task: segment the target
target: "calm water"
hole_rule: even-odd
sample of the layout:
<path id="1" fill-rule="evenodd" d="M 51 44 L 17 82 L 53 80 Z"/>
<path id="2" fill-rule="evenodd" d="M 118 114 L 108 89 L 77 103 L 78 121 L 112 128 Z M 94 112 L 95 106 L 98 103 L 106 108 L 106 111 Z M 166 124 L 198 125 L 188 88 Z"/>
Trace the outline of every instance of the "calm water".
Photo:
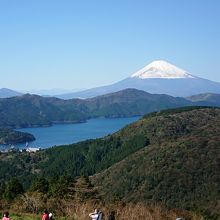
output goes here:
<path id="1" fill-rule="evenodd" d="M 33 134 L 36 139 L 34 142 L 29 142 L 29 146 L 33 147 L 37 147 L 46 148 L 51 147 L 57 145 L 69 144 L 74 143 L 88 139 L 92 139 L 101 137 L 115 132 L 126 125 L 131 123 L 139 119 L 141 117 L 134 117 L 130 118 L 126 118 L 108 119 L 104 118 L 90 119 L 86 123 L 72 124 L 61 124 L 53 125 L 52 127 L 30 128 L 19 129 L 19 131 L 27 132 Z M 24 148 L 25 144 L 17 144 L 16 147 L 20 147 Z"/>

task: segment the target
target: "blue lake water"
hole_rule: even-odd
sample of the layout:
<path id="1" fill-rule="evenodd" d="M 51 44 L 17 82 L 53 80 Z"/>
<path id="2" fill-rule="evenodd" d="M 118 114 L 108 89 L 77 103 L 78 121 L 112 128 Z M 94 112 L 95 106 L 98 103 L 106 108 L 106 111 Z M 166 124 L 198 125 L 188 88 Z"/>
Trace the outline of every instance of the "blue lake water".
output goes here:
<path id="1" fill-rule="evenodd" d="M 37 147 L 46 148 L 61 145 L 74 143 L 88 139 L 92 139 L 102 137 L 113 133 L 117 131 L 128 124 L 138 120 L 141 117 L 133 117 L 129 118 L 116 118 L 112 119 L 102 118 L 90 119 L 86 123 L 72 124 L 57 124 L 50 127 L 29 128 L 19 129 L 17 130 L 30 133 L 34 135 L 36 139 L 35 141 L 29 143 L 29 147 Z M 20 148 L 24 148 L 25 144 L 16 144 L 15 146 Z"/>

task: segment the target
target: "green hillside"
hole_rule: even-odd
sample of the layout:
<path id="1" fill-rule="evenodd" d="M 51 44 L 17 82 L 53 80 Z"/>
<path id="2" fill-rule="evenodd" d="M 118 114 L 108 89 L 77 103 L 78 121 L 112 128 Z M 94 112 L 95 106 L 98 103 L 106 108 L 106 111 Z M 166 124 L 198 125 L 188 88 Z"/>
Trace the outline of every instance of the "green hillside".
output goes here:
<path id="1" fill-rule="evenodd" d="M 190 105 L 192 103 L 182 98 L 176 98 L 166 95 L 153 95 L 139 90 L 131 89 L 127 89 L 122 91 L 98 97 L 90 99 L 82 100 L 80 99 L 64 100 L 56 98 L 47 97 L 43 97 L 35 95 L 31 95 L 27 94 L 22 96 L 3 99 L 0 99 L 0 126 L 15 128 L 25 127 L 48 126 L 52 125 L 54 123 L 72 123 L 85 122 L 86 119 L 97 117 L 128 117 L 138 115 L 143 115 L 150 112 L 168 108 L 172 108 Z"/>
<path id="2" fill-rule="evenodd" d="M 0 128 L 0 144 L 8 144 L 21 143 L 33 141 L 35 140 L 34 136 L 31 134 L 23 132 L 15 131 L 11 129 L 7 128 Z"/>
<path id="3" fill-rule="evenodd" d="M 158 202 L 166 205 L 170 207 L 176 207 L 194 210 L 199 210 L 206 213 L 217 213 L 220 214 L 219 209 L 220 193 L 219 189 L 220 179 L 220 153 L 220 135 L 220 109 L 200 108 L 202 109 L 189 109 L 185 111 L 167 111 L 147 116 L 129 128 L 121 131 L 121 135 L 125 136 L 137 132 L 146 134 L 149 139 L 150 145 L 129 156 L 105 171 L 98 174 L 93 177 L 93 183 L 99 186 L 105 196 L 106 200 L 113 200 L 117 198 L 126 202 L 133 201 L 137 202 L 141 201 L 146 202 Z M 213 214 L 210 219 L 216 219 Z"/>
<path id="4" fill-rule="evenodd" d="M 58 121 L 67 122 L 80 122 L 85 120 L 85 116 L 78 110 L 74 109 L 74 106 L 70 106 L 69 104 L 62 100 L 55 98 L 46 98 L 39 96 L 26 94 L 26 95 L 4 99 L 0 99 L 0 125 L 5 127 L 18 128 L 25 127 L 48 126 L 52 126 L 53 121 L 60 122 Z"/>
<path id="5" fill-rule="evenodd" d="M 97 117 L 101 116 L 110 117 L 128 117 L 138 115 L 143 115 L 150 112 L 158 111 L 163 109 L 174 108 L 191 105 L 191 102 L 182 98 L 178 98 L 166 95 L 160 94 L 151 94 L 140 90 L 134 89 L 126 89 L 121 91 L 104 95 L 90 99 L 86 99 L 86 105 L 92 117 Z"/>
<path id="6" fill-rule="evenodd" d="M 26 95 L 9 98 L 0 99 L 0 126 L 6 128 L 16 128 L 33 127 L 50 126 L 55 123 L 76 123 L 85 122 L 88 118 L 105 117 L 111 118 L 120 117 L 128 117 L 146 114 L 153 111 L 157 111 L 163 109 L 172 108 L 190 105 L 192 103 L 182 98 L 176 98 L 166 95 L 155 95 L 147 93 L 146 92 L 134 89 L 127 89 L 118 92 L 89 99 L 84 100 L 78 99 L 66 100 L 50 97 L 43 97 L 35 95 L 26 94 Z M 15 133 L 10 132 L 10 134 L 6 134 L 8 143 L 19 143 L 22 140 L 27 141 L 24 139 L 18 139 Z"/>

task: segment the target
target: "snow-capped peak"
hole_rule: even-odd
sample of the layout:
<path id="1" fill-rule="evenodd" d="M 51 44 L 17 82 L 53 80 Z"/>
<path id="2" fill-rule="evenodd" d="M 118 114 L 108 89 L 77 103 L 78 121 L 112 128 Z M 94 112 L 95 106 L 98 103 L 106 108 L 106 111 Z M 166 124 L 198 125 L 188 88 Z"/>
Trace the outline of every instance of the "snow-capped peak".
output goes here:
<path id="1" fill-rule="evenodd" d="M 195 77 L 186 71 L 179 68 L 165 61 L 161 60 L 156 60 L 158 61 L 154 61 L 135 73 L 130 76 L 133 78 L 138 78 L 142 79 L 153 78 L 165 78 L 170 79 L 189 78 L 195 78 Z"/>

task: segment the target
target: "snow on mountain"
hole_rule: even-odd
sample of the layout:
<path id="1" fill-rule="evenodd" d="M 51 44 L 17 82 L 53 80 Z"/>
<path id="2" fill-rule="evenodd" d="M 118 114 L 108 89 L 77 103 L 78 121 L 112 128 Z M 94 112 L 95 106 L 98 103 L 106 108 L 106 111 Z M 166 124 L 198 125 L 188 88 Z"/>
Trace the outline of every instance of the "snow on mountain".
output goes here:
<path id="1" fill-rule="evenodd" d="M 154 61 L 135 73 L 131 75 L 131 78 L 138 78 L 142 79 L 155 78 L 165 78 L 170 79 L 189 78 L 195 78 L 195 77 L 184 70 L 181 69 L 165 61 L 161 60 L 156 60 L 158 61 Z"/>

